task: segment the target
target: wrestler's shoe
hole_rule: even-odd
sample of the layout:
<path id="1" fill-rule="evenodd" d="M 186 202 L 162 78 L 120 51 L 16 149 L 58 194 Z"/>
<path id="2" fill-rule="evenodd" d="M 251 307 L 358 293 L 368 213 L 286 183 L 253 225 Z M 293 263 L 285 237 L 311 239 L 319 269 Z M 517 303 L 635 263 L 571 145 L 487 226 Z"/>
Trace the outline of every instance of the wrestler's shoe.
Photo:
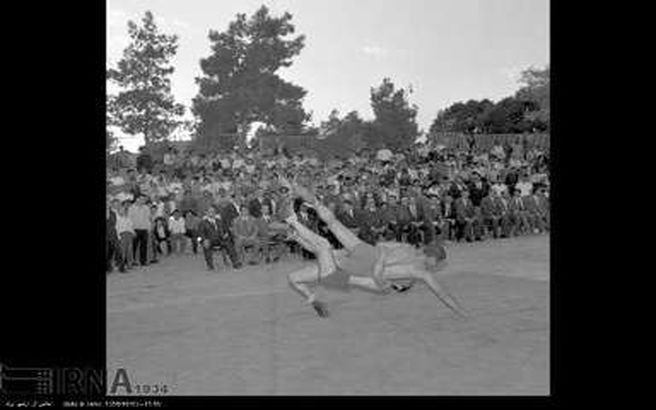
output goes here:
<path id="1" fill-rule="evenodd" d="M 320 317 L 324 318 L 329 317 L 329 313 L 326 306 L 323 302 L 317 301 L 313 301 L 311 304 L 312 306 Z"/>
<path id="2" fill-rule="evenodd" d="M 403 285 L 395 283 L 392 283 L 390 286 L 393 290 L 399 293 L 405 292 L 406 291 L 412 288 L 413 284 L 411 283 L 412 284 Z"/>

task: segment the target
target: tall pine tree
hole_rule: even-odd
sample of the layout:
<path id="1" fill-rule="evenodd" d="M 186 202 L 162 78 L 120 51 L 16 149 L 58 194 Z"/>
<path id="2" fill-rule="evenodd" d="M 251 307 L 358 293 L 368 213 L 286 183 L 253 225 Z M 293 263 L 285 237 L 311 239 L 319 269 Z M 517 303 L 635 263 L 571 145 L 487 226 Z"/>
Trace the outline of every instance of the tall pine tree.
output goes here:
<path id="1" fill-rule="evenodd" d="M 304 45 L 305 36 L 301 35 L 288 39 L 296 30 L 291 23 L 292 15 L 286 12 L 280 17 L 271 16 L 267 7 L 263 6 L 249 18 L 244 14 L 238 14 L 225 32 L 209 31 L 212 54 L 200 61 L 203 76 L 196 79 L 200 91 L 193 101 L 193 112 L 198 120 L 198 139 L 203 140 L 217 140 L 220 147 L 232 149 L 234 145 L 243 143 L 251 123 L 261 122 L 276 133 L 300 133 L 309 116 L 302 107 L 302 100 L 306 93 L 304 89 L 282 79 L 277 73 L 280 68 L 291 66 L 293 57 L 299 54 Z"/>
<path id="2" fill-rule="evenodd" d="M 117 95 L 108 97 L 108 109 L 113 121 L 123 132 L 134 135 L 142 134 L 147 145 L 167 138 L 173 130 L 181 124 L 180 118 L 184 113 L 184 107 L 180 104 L 176 103 L 171 93 L 170 76 L 174 71 L 170 61 L 177 51 L 178 36 L 161 33 L 155 23 L 152 13 L 148 10 L 139 25 L 132 21 L 128 21 L 128 31 L 131 41 L 123 53 L 122 59 L 118 61 L 116 68 L 110 68 L 107 72 L 107 78 L 121 88 Z"/>
<path id="3" fill-rule="evenodd" d="M 377 148 L 402 149 L 408 147 L 414 143 L 419 134 L 416 121 L 417 107 L 409 104 L 408 99 L 410 92 L 403 89 L 396 89 L 390 78 L 385 78 L 379 88 L 371 88 L 371 105 L 375 115 L 375 119 L 371 125 L 371 130 L 365 133 L 365 141 L 370 148 Z"/>

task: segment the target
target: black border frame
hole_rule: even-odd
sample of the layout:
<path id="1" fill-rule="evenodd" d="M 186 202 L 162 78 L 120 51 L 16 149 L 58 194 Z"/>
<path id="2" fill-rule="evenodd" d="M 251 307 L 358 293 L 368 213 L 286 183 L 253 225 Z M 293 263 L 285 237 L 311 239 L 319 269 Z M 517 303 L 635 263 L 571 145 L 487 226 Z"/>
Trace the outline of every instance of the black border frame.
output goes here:
<path id="1" fill-rule="evenodd" d="M 5 143 L 5 154 L 20 162 L 10 166 L 5 174 L 15 180 L 8 189 L 18 193 L 9 221 L 11 252 L 5 256 L 19 268 L 3 269 L 3 279 L 12 281 L 10 288 L 3 285 L 2 344 L 0 363 L 13 367 L 70 367 L 104 369 L 106 356 L 105 313 L 104 232 L 103 221 L 105 194 L 104 141 L 97 137 L 105 132 L 105 3 L 101 2 L 44 3 L 18 14 L 30 20 L 18 34 L 22 41 L 7 52 L 6 68 L 10 68 L 12 109 L 12 140 Z M 576 118 L 581 112 L 576 73 L 576 67 L 589 67 L 586 61 L 576 62 L 576 58 L 587 59 L 589 50 L 572 49 L 571 40 L 577 37 L 583 15 L 552 0 L 551 9 L 551 70 L 553 87 L 551 157 L 553 168 L 551 254 L 551 397 L 382 397 L 386 404 L 407 400 L 412 403 L 503 408 L 571 404 L 572 393 L 582 387 L 584 372 L 576 372 L 585 362 L 571 352 L 584 339 L 573 336 L 582 328 L 570 318 L 575 307 L 579 276 L 571 270 L 575 237 L 568 235 L 579 222 L 574 217 L 577 206 L 569 207 L 577 192 L 576 181 L 568 176 L 578 174 L 577 161 L 589 147 L 585 141 L 564 137 L 587 133 Z M 146 400 L 162 399 L 167 407 L 193 407 L 235 403 L 267 404 L 320 402 L 332 405 L 350 401 L 365 403 L 377 397 L 157 397 L 149 396 Z M 36 181 L 26 171 L 36 171 Z"/>

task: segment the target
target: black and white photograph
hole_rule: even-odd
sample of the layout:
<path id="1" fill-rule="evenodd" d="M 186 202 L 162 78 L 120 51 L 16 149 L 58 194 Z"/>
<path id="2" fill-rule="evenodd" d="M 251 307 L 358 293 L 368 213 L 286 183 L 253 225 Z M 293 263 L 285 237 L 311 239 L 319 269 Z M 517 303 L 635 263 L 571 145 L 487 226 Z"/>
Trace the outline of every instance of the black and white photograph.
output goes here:
<path id="1" fill-rule="evenodd" d="M 550 0 L 106 0 L 106 158 L 105 305 L 107 396 L 163 398 L 179 396 L 547 396 L 551 395 L 550 246 Z"/>

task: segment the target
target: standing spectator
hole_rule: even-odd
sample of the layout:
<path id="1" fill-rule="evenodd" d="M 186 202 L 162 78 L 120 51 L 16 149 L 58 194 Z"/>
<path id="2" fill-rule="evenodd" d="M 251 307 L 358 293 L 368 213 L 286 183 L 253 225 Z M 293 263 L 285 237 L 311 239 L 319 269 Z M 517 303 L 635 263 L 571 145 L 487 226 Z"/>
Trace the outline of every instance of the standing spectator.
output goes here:
<path id="1" fill-rule="evenodd" d="M 197 254 L 198 242 L 198 238 L 199 236 L 198 231 L 198 227 L 201 219 L 199 218 L 193 210 L 190 210 L 185 213 L 185 234 L 191 241 L 192 250 L 194 254 Z"/>
<path id="2" fill-rule="evenodd" d="M 116 229 L 119 237 L 122 260 L 123 263 L 120 272 L 126 272 L 126 269 L 132 267 L 134 264 L 133 243 L 135 234 L 132 221 L 129 217 L 129 202 L 125 201 L 118 212 Z"/>
<path id="3" fill-rule="evenodd" d="M 174 254 L 178 256 L 185 253 L 186 244 L 185 233 L 186 235 L 185 219 L 183 219 L 179 210 L 175 210 L 172 215 L 169 219 L 168 223 L 168 227 L 170 232 L 170 236 L 171 250 Z"/>
<path id="4" fill-rule="evenodd" d="M 151 206 L 152 223 L 153 227 L 151 234 L 153 248 L 152 257 L 154 262 L 158 261 L 157 255 L 168 255 L 171 253 L 170 240 L 170 232 L 168 226 L 168 222 L 165 218 L 156 216 L 156 210 L 155 206 Z"/>
<path id="5" fill-rule="evenodd" d="M 118 200 L 112 199 L 106 208 L 106 244 L 107 272 L 110 273 L 113 271 L 113 262 L 115 261 L 120 266 L 121 272 L 123 267 L 123 261 L 121 257 L 119 238 L 117 232 L 117 218 Z"/>
<path id="6" fill-rule="evenodd" d="M 136 198 L 136 203 L 131 206 L 129 210 L 128 215 L 132 222 L 135 233 L 135 236 L 133 252 L 136 257 L 138 248 L 139 251 L 139 259 L 141 266 L 147 266 L 148 262 L 147 257 L 149 232 L 151 228 L 150 213 L 150 208 L 145 204 L 146 200 L 145 196 L 140 196 Z"/>

